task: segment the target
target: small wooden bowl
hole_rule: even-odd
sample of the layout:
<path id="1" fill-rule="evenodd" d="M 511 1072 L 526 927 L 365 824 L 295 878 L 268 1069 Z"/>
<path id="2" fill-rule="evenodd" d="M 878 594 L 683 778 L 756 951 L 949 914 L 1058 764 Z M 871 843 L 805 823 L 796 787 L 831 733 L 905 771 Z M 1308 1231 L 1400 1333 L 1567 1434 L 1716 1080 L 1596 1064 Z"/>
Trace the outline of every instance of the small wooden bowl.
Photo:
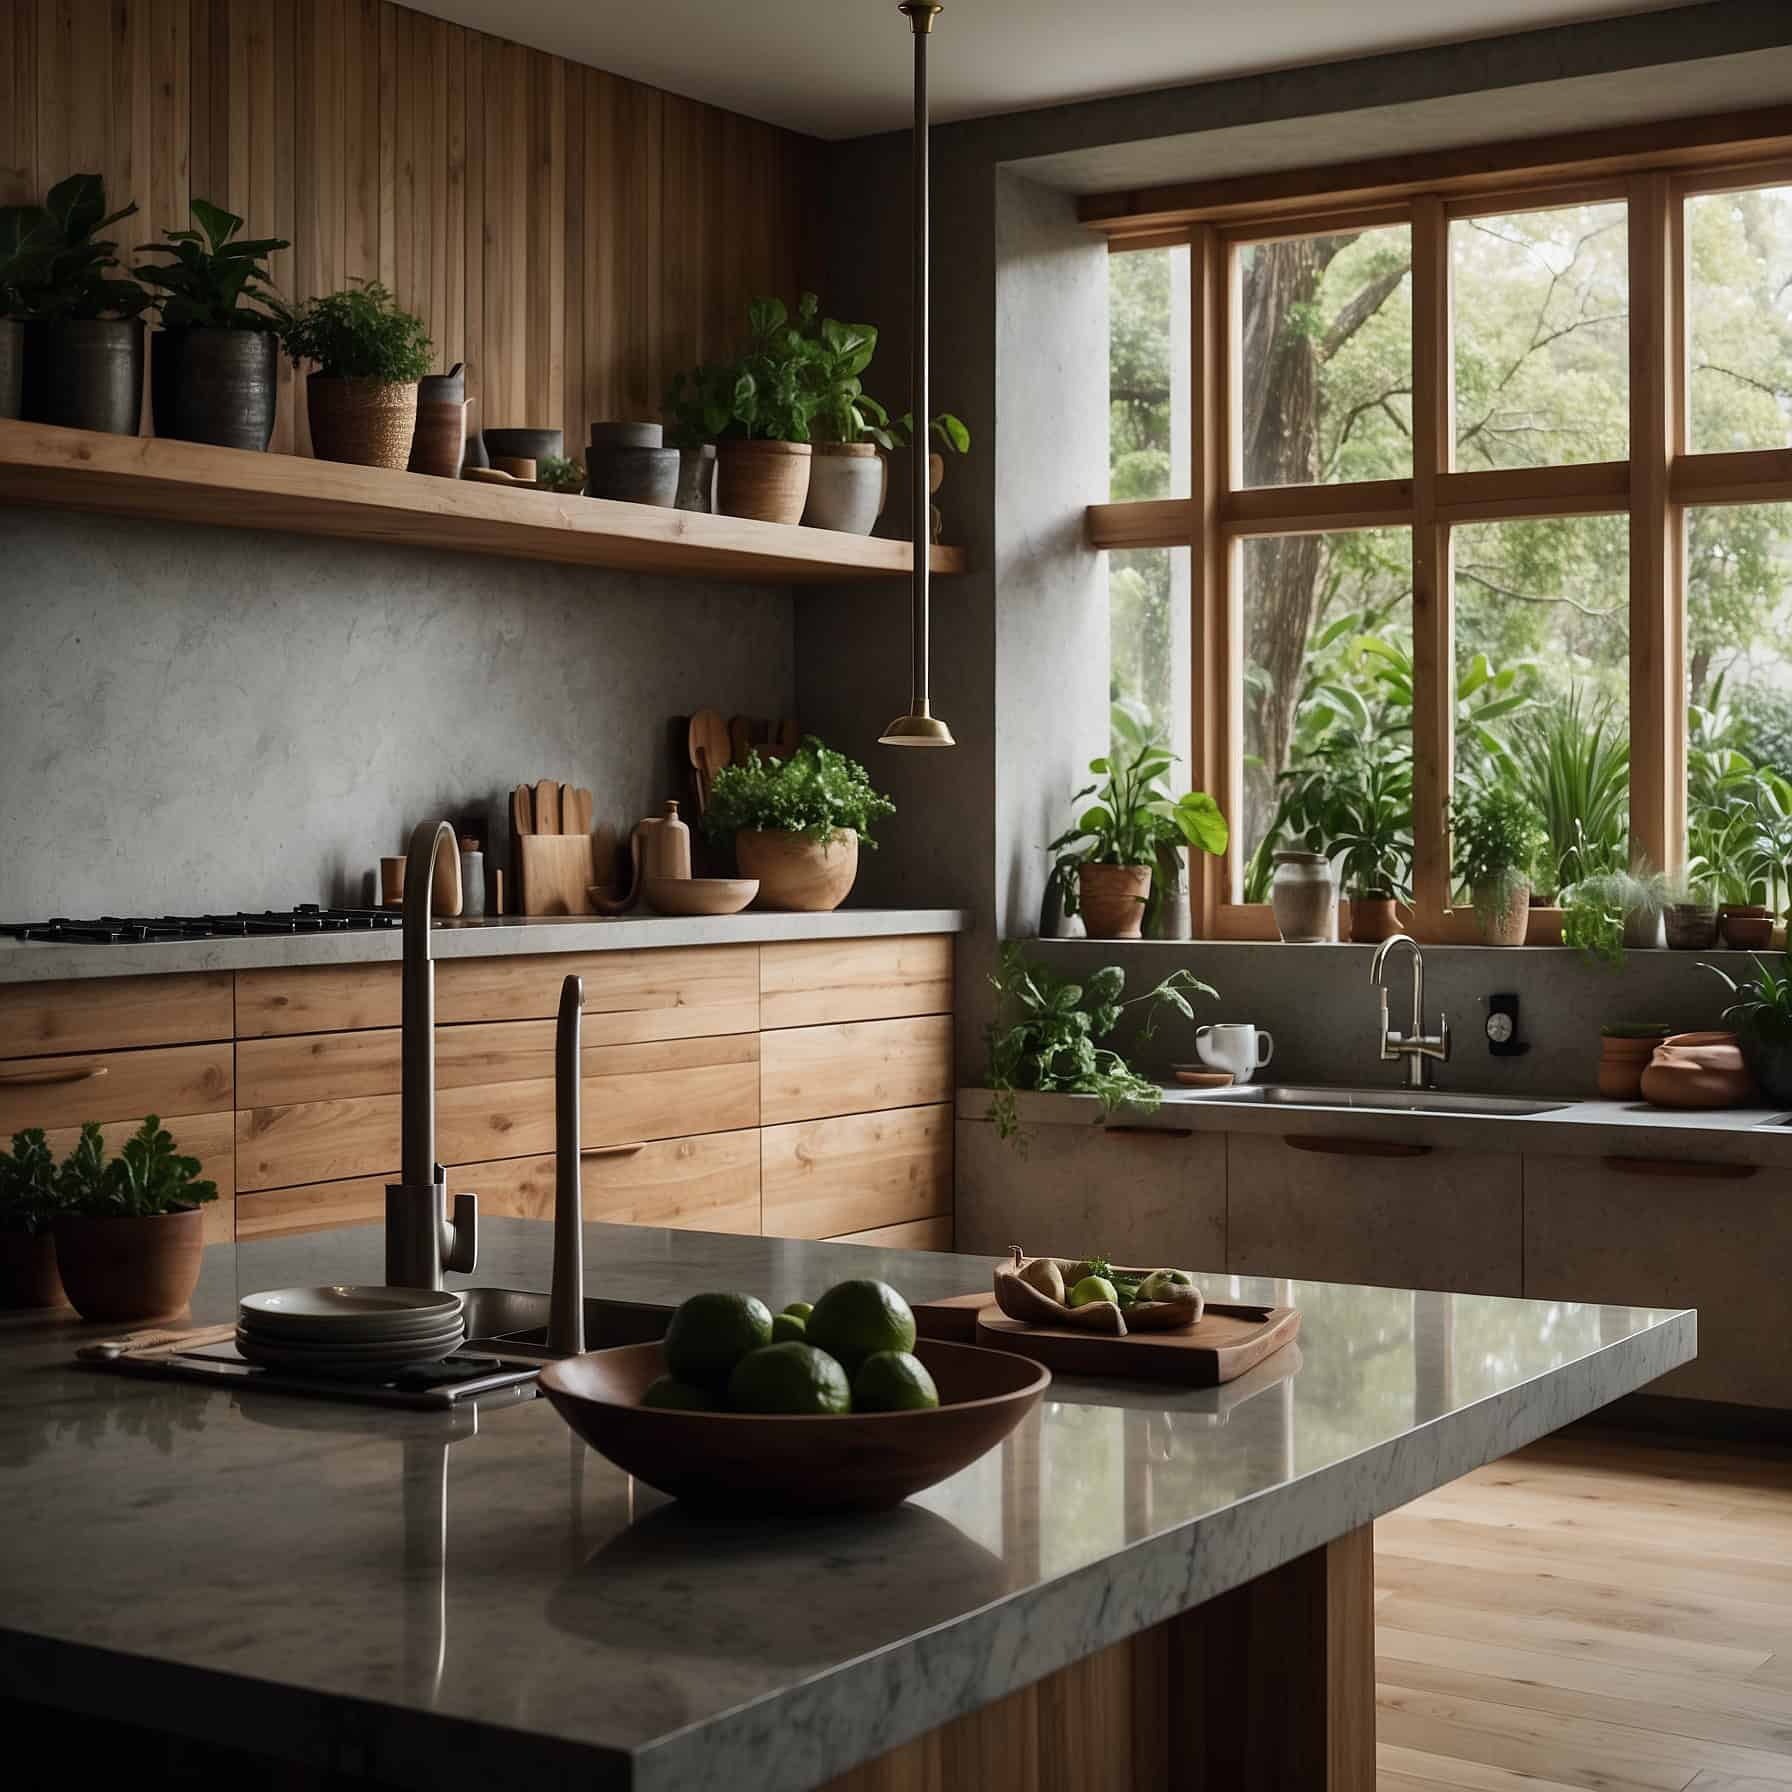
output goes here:
<path id="1" fill-rule="evenodd" d="M 646 905 L 658 913 L 671 916 L 725 916 L 743 911 L 758 895 L 759 883 L 757 879 L 677 878 L 649 876 L 643 879 L 642 894 Z"/>
<path id="2" fill-rule="evenodd" d="M 1231 1071 L 1179 1066 L 1174 1066 L 1173 1075 L 1178 1084 L 1196 1088 L 1212 1088 L 1230 1087 L 1235 1080 Z"/>
<path id="3" fill-rule="evenodd" d="M 890 1507 L 954 1474 L 1000 1443 L 1037 1404 L 1052 1378 L 1048 1369 L 1009 1353 L 922 1339 L 914 1351 L 933 1376 L 941 1398 L 940 1408 L 913 1412 L 805 1416 L 690 1412 L 641 1407 L 640 1395 L 666 1369 L 660 1343 L 629 1345 L 565 1359 L 543 1369 L 539 1384 L 563 1419 L 595 1450 L 623 1470 L 665 1493 L 696 1505 L 777 1513 Z"/>

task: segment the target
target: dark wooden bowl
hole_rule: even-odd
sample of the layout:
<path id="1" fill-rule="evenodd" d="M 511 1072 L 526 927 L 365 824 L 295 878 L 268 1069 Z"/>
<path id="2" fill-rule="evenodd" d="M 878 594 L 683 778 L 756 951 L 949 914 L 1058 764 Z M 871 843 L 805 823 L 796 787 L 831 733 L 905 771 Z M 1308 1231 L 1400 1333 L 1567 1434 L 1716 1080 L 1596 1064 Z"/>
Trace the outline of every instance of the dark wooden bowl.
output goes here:
<path id="1" fill-rule="evenodd" d="M 554 1362 L 542 1371 L 539 1383 L 561 1416 L 590 1446 L 620 1468 L 665 1493 L 694 1504 L 741 1510 L 802 1512 L 890 1507 L 952 1475 L 1001 1442 L 1035 1406 L 1051 1380 L 1049 1369 L 1008 1353 L 922 1339 L 915 1350 L 936 1381 L 942 1405 L 929 1411 L 812 1416 L 699 1413 L 641 1407 L 640 1395 L 666 1369 L 659 1342 L 624 1346 Z"/>

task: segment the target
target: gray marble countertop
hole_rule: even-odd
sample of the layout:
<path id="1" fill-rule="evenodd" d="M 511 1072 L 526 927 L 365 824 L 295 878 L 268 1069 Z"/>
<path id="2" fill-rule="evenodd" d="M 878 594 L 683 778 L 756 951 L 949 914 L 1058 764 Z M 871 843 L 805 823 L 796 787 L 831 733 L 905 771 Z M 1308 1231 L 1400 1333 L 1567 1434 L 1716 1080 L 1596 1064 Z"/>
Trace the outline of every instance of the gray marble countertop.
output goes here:
<path id="1" fill-rule="evenodd" d="M 9 1511 L 0 1539 L 0 1672 L 12 1694 L 408 1785 L 504 1787 L 566 1783 L 667 1792 L 795 1792 L 1231 1588 L 1640 1387 L 1695 1354 L 1695 1314 L 1210 1276 L 1209 1292 L 1301 1307 L 1300 1341 L 1218 1391 L 1063 1380 L 1002 1448 L 890 1514 L 797 1522 L 695 1519 L 587 1452 L 540 1399 L 454 1419 L 107 1376 L 69 1362 L 86 1329 L 67 1316 L 0 1320 L 0 1442 Z M 847 1274 L 878 1271 L 918 1299 L 986 1286 L 987 1260 L 843 1245 L 588 1225 L 588 1291 L 669 1304 L 700 1287 L 746 1287 L 779 1304 Z M 210 1250 L 194 1318 L 228 1318 L 240 1288 L 379 1278 L 381 1234 L 366 1228 Z M 552 1232 L 544 1223 L 498 1220 L 486 1225 L 480 1283 L 545 1286 Z"/>
<path id="2" fill-rule="evenodd" d="M 435 958 L 492 957 L 623 949 L 861 938 L 963 931 L 969 922 L 963 910 L 846 908 L 826 913 L 746 912 L 735 916 L 683 918 L 643 914 L 620 917 L 513 917 L 437 922 L 432 949 Z M 224 971 L 398 961 L 402 958 L 402 932 L 396 930 L 332 935 L 287 935 L 110 945 L 88 945 L 9 941 L 0 944 L 0 984 L 165 973 Z"/>
<path id="3" fill-rule="evenodd" d="M 1172 1130 L 1322 1135 L 1391 1139 L 1443 1149 L 1576 1156 L 1664 1156 L 1792 1168 L 1792 1112 L 1765 1107 L 1702 1111 L 1662 1109 L 1645 1104 L 1565 1097 L 1554 1111 L 1527 1115 L 1388 1112 L 1357 1108 L 1238 1103 L 1217 1099 L 1214 1093 L 1174 1085 L 1164 1089 L 1162 1106 L 1150 1114 L 1128 1110 L 1115 1117 L 1127 1126 Z M 1027 1126 L 1102 1124 L 1102 1109 L 1094 1096 L 1022 1093 L 1017 1096 L 1017 1114 Z M 991 1098 L 988 1089 L 966 1087 L 957 1092 L 957 1118 L 976 1121 L 988 1119 Z"/>

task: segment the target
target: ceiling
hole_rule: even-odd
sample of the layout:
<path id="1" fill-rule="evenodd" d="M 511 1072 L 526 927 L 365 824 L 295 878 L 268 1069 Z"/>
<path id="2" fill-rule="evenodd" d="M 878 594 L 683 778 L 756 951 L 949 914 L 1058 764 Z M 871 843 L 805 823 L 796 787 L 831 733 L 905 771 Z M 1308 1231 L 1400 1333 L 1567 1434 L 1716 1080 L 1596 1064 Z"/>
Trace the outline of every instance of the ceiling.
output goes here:
<path id="1" fill-rule="evenodd" d="M 931 75 L 934 118 L 945 121 L 1671 6 L 1679 0 L 1382 0 L 1353 5 L 1337 0 L 1208 0 L 1001 0 L 948 0 L 935 36 Z M 748 115 L 827 138 L 844 138 L 900 127 L 910 114 L 908 29 L 890 0 L 650 0 L 421 0 L 428 13 Z"/>

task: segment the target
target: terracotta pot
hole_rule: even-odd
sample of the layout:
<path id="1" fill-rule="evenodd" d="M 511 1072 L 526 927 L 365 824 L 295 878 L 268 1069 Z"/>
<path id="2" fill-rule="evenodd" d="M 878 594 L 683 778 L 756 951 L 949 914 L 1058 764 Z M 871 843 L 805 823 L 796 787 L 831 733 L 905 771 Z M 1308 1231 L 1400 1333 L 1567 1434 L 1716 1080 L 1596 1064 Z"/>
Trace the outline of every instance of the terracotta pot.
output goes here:
<path id="1" fill-rule="evenodd" d="M 312 375 L 307 379 L 307 404 L 314 458 L 404 471 L 408 464 L 417 420 L 418 384 Z"/>
<path id="2" fill-rule="evenodd" d="M 1533 901 L 1529 907 L 1525 944 L 1533 946 L 1560 946 L 1563 942 L 1564 910 L 1558 905 Z"/>
<path id="3" fill-rule="evenodd" d="M 249 329 L 182 328 L 158 330 L 151 340 L 151 422 L 158 437 L 266 452 L 274 427 L 278 392 L 279 340 L 272 332 Z"/>
<path id="4" fill-rule="evenodd" d="M 1714 906 L 1692 902 L 1681 902 L 1669 904 L 1664 914 L 1667 945 L 1670 949 L 1691 950 L 1709 950 L 1716 943 L 1717 915 Z"/>
<path id="5" fill-rule="evenodd" d="M 67 1297 L 84 1319 L 109 1322 L 135 1321 L 176 1313 L 186 1307 L 199 1277 L 204 1248 L 204 1213 L 199 1207 L 147 1218 L 100 1218 L 76 1215 L 60 1215 L 53 1224 L 57 1265 Z"/>
<path id="6" fill-rule="evenodd" d="M 1644 1037 L 1602 1037 L 1602 1051 L 1597 1073 L 1598 1093 L 1607 1100 L 1634 1101 L 1642 1098 L 1642 1078 L 1656 1048 L 1667 1035 L 1663 1033 Z"/>
<path id="7" fill-rule="evenodd" d="M 785 911 L 822 912 L 836 909 L 852 889 L 858 868 L 859 844 L 856 830 L 840 829 L 824 844 L 798 832 L 743 830 L 735 835 L 736 858 L 741 877 L 759 880 L 758 907 Z"/>
<path id="8" fill-rule="evenodd" d="M 1732 1107 L 1747 1103 L 1755 1096 L 1754 1082 L 1744 1062 L 1737 1034 L 1713 1031 L 1676 1034 L 1659 1043 L 1641 1077 L 1641 1093 L 1650 1104 L 1673 1108 L 1704 1109 Z"/>
<path id="9" fill-rule="evenodd" d="M 1718 924 L 1725 945 L 1733 949 L 1765 950 L 1771 942 L 1773 922 L 1770 912 L 1760 905 L 1723 904 L 1718 911 Z"/>
<path id="10" fill-rule="evenodd" d="M 1327 856 L 1321 853 L 1291 850 L 1274 854 L 1275 869 L 1271 892 L 1271 905 L 1281 939 L 1289 943 L 1319 943 L 1337 940 L 1337 884 Z"/>
<path id="11" fill-rule="evenodd" d="M 1136 939 L 1141 937 L 1141 926 L 1152 883 L 1152 867 L 1148 865 L 1127 866 L 1089 863 L 1078 866 L 1078 902 L 1088 937 L 1103 939 Z"/>
<path id="12" fill-rule="evenodd" d="M 1390 894 L 1359 894 L 1350 898 L 1350 936 L 1353 943 L 1379 944 L 1400 931 L 1395 898 Z"/>
<path id="13" fill-rule="evenodd" d="M 802 519 L 804 526 L 868 536 L 884 506 L 886 466 L 873 443 L 828 443 L 816 445 L 812 459 L 808 497 Z"/>
<path id="14" fill-rule="evenodd" d="M 812 452 L 809 443 L 729 439 L 718 444 L 716 503 L 720 514 L 789 525 L 801 523 L 811 475 Z"/>
<path id="15" fill-rule="evenodd" d="M 1477 886 L 1473 894 L 1476 913 L 1484 944 L 1501 947 L 1522 946 L 1527 942 L 1530 918 L 1529 885 L 1517 881 L 1505 890 L 1503 903 L 1499 900 L 1500 892 L 1489 886 Z"/>
<path id="16" fill-rule="evenodd" d="M 35 1232 L 0 1231 L 0 1309 L 8 1310 L 51 1307 L 63 1304 L 65 1297 L 57 1270 L 55 1242 L 49 1230 Z"/>

